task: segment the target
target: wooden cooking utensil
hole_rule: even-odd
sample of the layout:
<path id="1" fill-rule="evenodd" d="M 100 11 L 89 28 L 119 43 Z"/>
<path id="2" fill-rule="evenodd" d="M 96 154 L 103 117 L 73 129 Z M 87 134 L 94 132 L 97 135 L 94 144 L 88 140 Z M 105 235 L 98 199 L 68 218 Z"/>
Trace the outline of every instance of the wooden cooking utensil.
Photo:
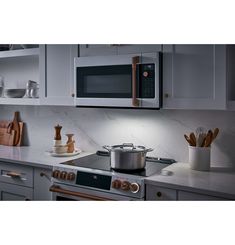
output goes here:
<path id="1" fill-rule="evenodd" d="M 17 110 L 14 114 L 14 118 L 12 122 L 12 128 L 15 132 L 14 146 L 16 146 L 18 144 L 20 137 L 20 133 L 19 118 L 19 113 Z"/>
<path id="2" fill-rule="evenodd" d="M 192 146 L 196 146 L 196 138 L 194 133 L 192 133 L 194 132 L 190 133 L 190 139 L 192 143 Z"/>
<path id="3" fill-rule="evenodd" d="M 204 147 L 210 147 L 211 143 L 213 139 L 213 134 L 211 130 L 209 130 L 206 137 Z"/>
<path id="4" fill-rule="evenodd" d="M 184 137 L 191 147 L 193 144 L 190 138 L 185 134 L 184 133 Z"/>
<path id="5" fill-rule="evenodd" d="M 213 140 L 216 138 L 219 132 L 219 128 L 215 128 L 213 134 Z"/>

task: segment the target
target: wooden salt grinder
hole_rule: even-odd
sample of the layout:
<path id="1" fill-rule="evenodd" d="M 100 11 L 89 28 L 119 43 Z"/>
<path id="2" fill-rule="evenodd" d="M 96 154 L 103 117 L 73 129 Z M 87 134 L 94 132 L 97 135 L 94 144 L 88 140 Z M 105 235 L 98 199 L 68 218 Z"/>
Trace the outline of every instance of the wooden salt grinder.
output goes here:
<path id="1" fill-rule="evenodd" d="M 68 138 L 67 143 L 66 143 L 68 146 L 67 152 L 69 153 L 73 153 L 75 149 L 74 144 L 75 142 L 72 137 L 75 135 L 73 134 L 66 134 L 66 135 Z"/>

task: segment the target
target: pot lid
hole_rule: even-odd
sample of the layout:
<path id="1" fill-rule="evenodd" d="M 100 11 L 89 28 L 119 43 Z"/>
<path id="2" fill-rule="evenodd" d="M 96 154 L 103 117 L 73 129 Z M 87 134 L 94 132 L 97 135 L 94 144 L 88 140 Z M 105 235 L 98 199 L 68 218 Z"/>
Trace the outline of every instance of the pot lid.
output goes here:
<path id="1" fill-rule="evenodd" d="M 105 146 L 104 147 L 104 148 L 110 151 L 125 152 L 146 152 L 151 151 L 154 149 L 150 149 L 143 146 L 136 146 L 131 143 L 125 143 L 121 145 Z"/>

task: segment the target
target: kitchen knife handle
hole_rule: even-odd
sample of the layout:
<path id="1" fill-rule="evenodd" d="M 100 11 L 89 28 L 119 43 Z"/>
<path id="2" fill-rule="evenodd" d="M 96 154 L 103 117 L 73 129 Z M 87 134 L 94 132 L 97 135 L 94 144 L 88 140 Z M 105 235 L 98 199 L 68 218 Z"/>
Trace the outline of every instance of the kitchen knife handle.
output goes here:
<path id="1" fill-rule="evenodd" d="M 136 76 L 137 69 L 137 65 L 140 61 L 140 57 L 138 56 L 134 56 L 136 57 L 132 57 L 132 104 L 134 107 L 138 107 L 139 105 L 139 100 L 137 98 L 137 74 Z"/>

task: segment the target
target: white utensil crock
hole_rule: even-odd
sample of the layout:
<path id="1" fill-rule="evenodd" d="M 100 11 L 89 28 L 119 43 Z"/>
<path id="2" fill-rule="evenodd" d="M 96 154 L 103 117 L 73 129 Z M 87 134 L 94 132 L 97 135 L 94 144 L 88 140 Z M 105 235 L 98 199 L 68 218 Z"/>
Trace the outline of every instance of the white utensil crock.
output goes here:
<path id="1" fill-rule="evenodd" d="M 189 146 L 189 160 L 190 168 L 194 170 L 203 171 L 209 171 L 210 169 L 210 160 L 211 148 L 209 147 L 197 147 Z"/>

